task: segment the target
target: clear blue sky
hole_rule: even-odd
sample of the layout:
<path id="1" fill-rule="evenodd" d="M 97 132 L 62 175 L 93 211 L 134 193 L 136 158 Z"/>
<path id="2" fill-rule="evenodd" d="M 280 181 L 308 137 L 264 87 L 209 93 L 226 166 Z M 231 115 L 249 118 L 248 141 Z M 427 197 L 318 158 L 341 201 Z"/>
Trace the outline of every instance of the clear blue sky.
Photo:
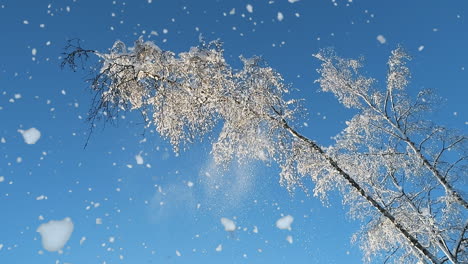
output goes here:
<path id="1" fill-rule="evenodd" d="M 197 44 L 199 33 L 209 39 L 222 39 L 228 61 L 235 67 L 239 65 L 238 56 L 260 55 L 284 76 L 286 82 L 299 89 L 293 96 L 305 98 L 309 113 L 303 133 L 324 145 L 331 144 L 330 137 L 337 134 L 351 116 L 331 95 L 318 92 L 316 68 L 320 65 L 311 55 L 321 48 L 334 47 L 344 57 L 367 57 L 367 73 L 380 79 L 379 85 L 385 85 L 386 60 L 391 50 L 401 43 L 414 58 L 410 65 L 413 75 L 411 89 L 433 88 L 447 101 L 433 117 L 452 127 L 467 131 L 468 65 L 468 2 L 464 0 L 436 1 L 363 1 L 323 1 L 303 0 L 293 3 L 283 0 L 266 1 L 164 0 L 93 1 L 89 0 L 0 0 L 0 178 L 0 250 L 0 263 L 105 263 L 361 263 L 361 254 L 357 245 L 351 245 L 350 237 L 360 226 L 349 219 L 338 195 L 332 193 L 327 208 L 315 197 L 309 197 L 299 189 L 293 196 L 279 185 L 278 169 L 257 163 L 233 168 L 222 176 L 214 171 L 207 143 L 197 144 L 176 158 L 168 144 L 149 129 L 145 129 L 138 114 L 130 113 L 115 125 L 98 124 L 85 149 L 90 126 L 84 120 L 93 95 L 85 89 L 86 71 L 74 73 L 59 68 L 61 54 L 68 39 L 79 38 L 85 47 L 105 51 L 118 39 L 130 44 L 141 35 L 163 48 L 177 52 L 184 51 Z M 44 251 L 36 229 L 43 223 L 70 217 L 74 224 L 74 230 L 62 253 Z M 18 129 L 37 128 L 42 134 L 36 144 L 27 145 Z M 290 230 L 281 230 L 275 227 L 275 221 L 286 214 L 295 217 Z M 226 232 L 220 221 L 223 216 L 233 220 L 239 228 L 233 232 Z M 144 165 L 137 164 L 136 155 L 143 157 Z M 253 6 L 252 13 L 246 9 L 247 3 Z M 287 241 L 286 236 L 292 236 L 293 244 Z M 278 12 L 282 13 L 283 19 L 278 21 Z M 310 188 L 313 183 L 306 181 L 305 186 Z M 102 219 L 102 224 L 96 224 L 96 218 Z M 215 250 L 221 244 L 222 251 Z"/>

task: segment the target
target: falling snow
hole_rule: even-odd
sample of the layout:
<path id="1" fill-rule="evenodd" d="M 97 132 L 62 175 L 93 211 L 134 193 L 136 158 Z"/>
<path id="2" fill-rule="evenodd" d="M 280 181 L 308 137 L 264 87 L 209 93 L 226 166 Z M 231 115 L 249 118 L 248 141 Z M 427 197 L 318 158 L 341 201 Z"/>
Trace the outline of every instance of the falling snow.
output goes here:
<path id="1" fill-rule="evenodd" d="M 223 248 L 222 245 L 223 244 L 219 244 L 216 248 L 215 250 L 218 252 L 221 252 Z"/>
<path id="2" fill-rule="evenodd" d="M 293 223 L 294 219 L 292 216 L 288 215 L 281 218 L 276 221 L 276 227 L 280 229 L 284 229 L 291 230 L 291 224 Z"/>
<path id="3" fill-rule="evenodd" d="M 136 163 L 139 165 L 140 165 L 144 164 L 144 160 L 142 156 L 140 155 L 142 154 L 139 154 L 135 156 Z"/>
<path id="4" fill-rule="evenodd" d="M 225 217 L 221 218 L 221 223 L 224 227 L 225 231 L 231 232 L 236 230 L 236 226 L 234 222 L 231 220 L 227 218 L 223 218 Z"/>
<path id="5" fill-rule="evenodd" d="M 62 249 L 71 237 L 74 227 L 74 226 L 70 218 L 66 218 L 58 221 L 52 220 L 46 223 L 40 225 L 37 230 L 40 234 L 42 238 L 42 245 L 45 250 L 52 252 L 58 251 Z"/>
<path id="6" fill-rule="evenodd" d="M 379 43 L 381 44 L 385 44 L 386 42 L 386 38 L 382 35 L 378 35 L 376 38 Z"/>
<path id="7" fill-rule="evenodd" d="M 283 22 L 284 16 L 282 12 L 278 12 L 277 15 L 277 20 L 281 22 L 282 20 Z"/>
<path id="8" fill-rule="evenodd" d="M 246 7 L 246 8 L 249 13 L 253 13 L 253 6 L 251 4 L 247 4 Z"/>
<path id="9" fill-rule="evenodd" d="M 462 80 L 467 66 L 463 54 L 467 41 L 463 38 L 466 9 L 457 3 L 447 12 L 436 12 L 443 4 L 426 4 L 427 12 L 407 12 L 418 8 L 414 3 L 399 1 L 377 7 L 370 1 L 332 0 L 322 3 L 298 0 L 178 2 L 170 1 L 37 1 L 32 9 L 12 1 L 0 3 L 0 15 L 6 36 L 13 36 L 2 49 L 0 71 L 0 114 L 4 124 L 0 128 L 0 202 L 7 210 L 0 224 L 9 230 L 0 234 L 0 263 L 17 263 L 26 251 L 36 263 L 72 264 L 78 257 L 96 259 L 97 263 L 138 262 L 137 257 L 156 263 L 172 260 L 210 262 L 212 257 L 234 263 L 254 263 L 260 259 L 275 259 L 280 262 L 355 263 L 377 252 L 398 248 L 389 263 L 413 263 L 412 259 L 398 259 L 394 256 L 410 256 L 401 240 L 381 239 L 394 233 L 384 221 L 369 214 L 368 230 L 355 236 L 360 247 L 350 247 L 348 234 L 355 230 L 347 227 L 346 232 L 326 234 L 319 226 L 329 214 L 314 214 L 313 197 L 304 194 L 299 186 L 334 202 L 335 197 L 326 197 L 328 189 L 347 189 L 334 173 L 322 175 L 328 166 L 321 163 L 314 167 L 315 158 L 299 140 L 284 137 L 281 120 L 294 120 L 290 127 L 305 135 L 323 134 L 326 138 L 343 139 L 356 123 L 380 124 L 381 119 L 364 118 L 357 121 L 344 113 L 348 109 L 335 107 L 333 99 L 317 92 L 309 102 L 307 90 L 319 75 L 315 71 L 322 59 L 303 55 L 333 47 L 352 57 L 369 56 L 371 63 L 389 55 L 400 43 L 410 54 L 418 72 L 412 78 L 412 88 L 433 87 L 437 80 L 444 80 L 446 86 L 434 88 L 444 90 L 448 104 L 430 123 L 444 117 L 458 129 L 467 127 Z M 334 58 L 328 62 L 334 63 L 356 93 L 376 92 L 367 98 L 378 103 L 384 93 L 376 91 L 388 84 L 394 94 L 402 91 L 403 76 L 388 75 L 388 80 L 373 81 L 366 73 L 385 68 L 362 65 L 365 61 Z M 82 82 L 105 72 L 95 68 L 99 60 L 123 66 L 115 77 L 122 78 L 129 72 L 137 73 L 122 86 L 112 86 L 107 74 L 99 76 L 108 81 L 100 88 L 93 85 L 93 94 L 83 92 L 83 88 L 96 84 Z M 429 219 L 437 229 L 441 218 L 459 219 L 444 207 L 444 190 L 432 179 L 440 199 L 435 210 L 423 206 L 407 219 Z M 67 39 L 73 47 L 90 48 L 89 58 L 81 57 L 75 69 L 57 67 L 66 57 Z M 336 164 L 346 164 L 351 152 L 340 152 L 333 143 L 314 138 L 331 157 L 345 157 Z M 356 173 L 363 165 L 362 161 L 346 168 L 359 183 L 371 184 L 372 170 L 367 174 Z M 407 227 L 418 226 L 412 232 L 430 243 L 432 227 L 411 223 Z M 363 109 L 345 89 L 334 93 L 340 102 Z M 404 157 L 399 157 L 398 178 L 410 169 L 420 170 L 421 162 L 413 169 Z M 106 107 L 117 105 L 115 109 L 98 109 L 96 116 L 90 107 L 102 97 Z M 334 235 L 335 244 L 317 243 L 321 236 Z M 455 231 L 449 234 L 441 227 L 441 239 L 455 241 Z M 153 86 L 152 94 L 137 94 L 144 85 Z M 337 78 L 329 81 L 332 91 L 344 80 Z M 388 63 L 388 71 L 396 67 L 404 72 L 406 65 Z M 432 101 L 425 93 L 421 98 L 421 108 Z M 347 128 L 342 133 L 332 128 L 333 124 Z M 159 99 L 164 103 L 155 108 L 150 102 Z M 420 149 L 430 152 L 429 140 Z M 434 247 L 436 257 L 445 253 Z M 180 86 L 176 84 L 185 77 L 188 81 Z M 294 115 L 298 104 L 302 115 Z M 413 188 L 413 181 L 401 181 Z M 380 136 L 376 133 L 358 140 Z M 381 164 L 393 161 L 390 155 Z M 425 179 L 428 170 L 417 176 Z M 195 138 L 200 131 L 202 144 Z M 416 197 L 418 204 L 429 203 Z M 446 150 L 455 156 L 456 148 Z M 205 148 L 214 141 L 214 149 Z M 287 161 L 276 167 L 275 161 Z M 461 190 L 459 183 L 455 180 L 453 185 Z M 355 145 L 356 153 L 364 147 Z M 353 200 L 349 207 L 359 207 Z M 113 47 L 108 43 L 120 39 Z M 241 104 L 240 112 L 232 110 Z M 105 119 L 116 126 L 107 126 Z M 384 193 L 381 199 L 394 194 Z M 462 179 L 454 174 L 450 179 Z M 141 123 L 150 118 L 151 124 Z M 260 115 L 271 119 L 254 118 Z M 283 101 L 283 91 L 288 99 Z M 424 71 L 429 64 L 431 71 Z"/>
<path id="10" fill-rule="evenodd" d="M 33 127 L 32 128 L 25 130 L 23 130 L 19 129 L 18 132 L 22 134 L 23 138 L 25 143 L 31 145 L 31 144 L 35 144 L 40 138 L 41 136 L 41 132 L 37 129 Z"/>

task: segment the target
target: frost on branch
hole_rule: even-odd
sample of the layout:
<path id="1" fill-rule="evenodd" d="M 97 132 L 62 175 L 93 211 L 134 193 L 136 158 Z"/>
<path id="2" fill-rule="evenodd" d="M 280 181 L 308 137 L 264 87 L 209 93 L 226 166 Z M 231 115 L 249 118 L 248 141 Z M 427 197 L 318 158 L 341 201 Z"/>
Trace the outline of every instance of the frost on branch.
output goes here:
<path id="1" fill-rule="evenodd" d="M 358 60 L 350 59 L 349 60 L 338 57 L 332 49 L 326 49 L 315 55 L 316 58 L 322 61 L 322 68 L 317 71 L 323 76 L 315 82 L 320 82 L 323 91 L 331 92 L 335 94 L 339 101 L 345 106 L 349 108 L 358 108 L 362 107 L 361 97 L 365 94 L 369 93 L 375 81 L 373 78 L 367 78 L 359 74 L 359 70 L 362 66 L 363 59 L 362 58 Z"/>
<path id="2" fill-rule="evenodd" d="M 410 71 L 406 64 L 410 58 L 400 46 L 391 53 L 388 63 L 387 87 L 378 90 L 373 80 L 360 74 L 361 61 L 341 58 L 329 50 L 325 50 L 316 55 L 322 62 L 319 82 L 323 91 L 331 91 L 344 106 L 357 109 L 358 113 L 347 123 L 347 127 L 336 138 L 336 144 L 327 151 L 341 168 L 353 176 L 354 180 L 383 207 L 430 252 L 434 252 L 434 258 L 430 262 L 445 261 L 452 263 L 461 263 L 468 260 L 466 249 L 468 208 L 466 200 L 458 188 L 466 184 L 467 172 L 467 141 L 464 135 L 431 122 L 429 113 L 437 99 L 430 90 L 420 91 L 413 100 L 406 90 L 409 84 Z M 349 204 L 351 216 L 367 222 L 355 238 L 360 241 L 366 260 L 371 261 L 371 257 L 384 252 L 397 263 L 416 262 L 420 259 L 425 259 L 395 228 L 393 223 L 376 212 L 361 194 L 346 186 L 343 192 L 345 203 Z"/>
<path id="3" fill-rule="evenodd" d="M 137 110 L 143 114 L 148 126 L 154 125 L 161 136 L 168 139 L 174 147 L 175 151 L 186 148 L 188 144 L 200 139 L 213 130 L 216 125 L 220 125 L 221 131 L 213 144 L 212 152 L 217 163 L 226 167 L 232 160 L 244 161 L 250 158 L 269 162 L 274 161 L 284 164 L 291 155 L 283 153 L 290 150 L 295 139 L 284 128 L 284 121 L 293 122 L 298 105 L 296 100 L 285 99 L 289 92 L 281 76 L 258 57 L 248 58 L 240 57 L 244 67 L 239 70 L 232 69 L 225 61 L 221 43 L 217 41 L 207 43 L 202 40 L 199 45 L 177 55 L 169 51 L 164 51 L 151 42 L 146 42 L 139 38 L 133 47 L 127 48 L 124 43 L 117 41 L 108 53 L 93 52 L 101 59 L 99 74 L 92 80 L 91 87 L 97 93 L 94 107 L 91 113 L 91 120 L 102 117 L 113 118 L 121 111 Z M 283 173 L 282 183 L 291 186 L 299 177 Z M 74 61 L 67 57 L 65 61 Z"/>
<path id="4" fill-rule="evenodd" d="M 387 77 L 387 89 L 390 90 L 396 89 L 399 90 L 403 90 L 409 83 L 410 72 L 408 67 L 406 66 L 406 62 L 412 58 L 404 51 L 402 47 L 398 47 L 398 48 L 392 51 L 392 54 L 389 59 L 387 64 L 389 69 Z"/>
<path id="5" fill-rule="evenodd" d="M 207 43 L 202 41 L 200 45 L 178 55 L 161 49 L 153 43 L 140 39 L 129 49 L 120 41 L 106 54 L 77 48 L 64 59 L 71 64 L 90 51 L 100 58 L 100 69 L 90 86 L 97 93 L 90 120 L 101 117 L 112 118 L 121 111 L 137 110 L 142 113 L 148 126 L 154 126 L 161 136 L 169 140 L 177 151 L 198 139 L 219 128 L 220 132 L 213 140 L 212 153 L 217 163 L 224 166 L 235 160 L 242 162 L 251 159 L 277 163 L 281 170 L 280 182 L 290 190 L 302 182 L 304 176 L 310 177 L 314 183 L 314 194 L 325 200 L 328 190 L 337 189 L 343 194 L 343 201 L 350 207 L 350 215 L 364 222 L 357 238 L 367 261 L 379 256 L 398 263 L 420 262 L 437 263 L 459 263 L 468 261 L 467 251 L 468 243 L 467 203 L 459 188 L 467 176 L 466 136 L 428 121 L 428 113 L 436 100 L 432 92 L 427 90 L 419 92 L 413 100 L 406 91 L 410 74 L 406 64 L 409 57 L 400 47 L 393 51 L 388 63 L 387 87 L 379 90 L 374 79 L 362 75 L 363 59 L 356 60 L 340 58 L 331 50 L 325 50 L 315 55 L 323 64 L 318 71 L 321 76 L 317 81 L 323 90 L 333 93 L 346 108 L 353 108 L 358 112 L 347 124 L 346 128 L 337 136 L 335 146 L 323 147 L 300 133 L 294 125 L 299 111 L 298 101 L 287 99 L 289 92 L 280 75 L 258 58 L 240 58 L 244 66 L 238 70 L 233 69 L 225 62 L 221 43 L 217 41 Z"/>

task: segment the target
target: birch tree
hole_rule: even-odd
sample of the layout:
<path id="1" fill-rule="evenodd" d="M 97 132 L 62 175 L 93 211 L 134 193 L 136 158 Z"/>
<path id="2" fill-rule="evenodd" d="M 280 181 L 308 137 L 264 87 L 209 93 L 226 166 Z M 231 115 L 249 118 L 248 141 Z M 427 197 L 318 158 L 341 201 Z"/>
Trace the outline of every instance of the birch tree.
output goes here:
<path id="1" fill-rule="evenodd" d="M 401 47 L 393 51 L 389 59 L 386 89 L 375 89 L 376 80 L 361 75 L 359 71 L 363 61 L 339 58 L 333 51 L 325 50 L 315 56 L 322 61 L 319 81 L 322 90 L 332 92 L 345 107 L 357 109 L 359 113 L 348 122 L 345 130 L 336 137 L 336 144 L 329 149 L 329 153 L 343 169 L 352 175 L 357 182 L 426 248 L 441 262 L 462 263 L 467 261 L 465 249 L 466 243 L 467 215 L 468 203 L 454 186 L 460 180 L 460 184 L 466 184 L 466 137 L 429 121 L 427 114 L 438 100 L 430 90 L 419 91 L 413 101 L 405 90 L 409 83 L 410 73 L 406 63 L 410 58 Z M 371 219 L 363 228 L 360 236 L 361 244 L 367 258 L 381 251 L 398 252 L 401 263 L 409 256 L 414 255 L 414 249 L 401 241 L 402 237 L 397 235 L 391 223 L 384 216 L 372 217 L 374 211 L 362 210 L 365 206 L 359 202 L 361 198 L 353 192 L 343 192 L 351 208 L 351 213 L 354 217 Z"/>
<path id="2" fill-rule="evenodd" d="M 221 167 L 236 161 L 257 160 L 278 164 L 280 171 L 279 182 L 290 190 L 304 183 L 305 177 L 314 181 L 313 194 L 325 200 L 330 190 L 339 190 L 343 196 L 343 201 L 349 205 L 351 217 L 362 220 L 362 228 L 353 238 L 360 243 L 367 263 L 380 258 L 397 263 L 468 263 L 468 204 L 460 189 L 466 182 L 467 150 L 466 136 L 428 121 L 427 115 L 436 97 L 429 91 L 420 91 L 414 99 L 406 93 L 410 74 L 406 63 L 410 57 L 399 47 L 389 57 L 386 88 L 379 89 L 375 79 L 361 75 L 362 60 L 342 59 L 331 50 L 322 50 L 314 56 L 322 62 L 317 81 L 323 91 L 334 93 L 344 107 L 356 109 L 358 113 L 346 123 L 347 127 L 336 138 L 336 143 L 330 147 L 323 146 L 300 132 L 299 120 L 303 112 L 299 100 L 292 99 L 287 86 L 280 75 L 259 58 L 240 58 L 244 66 L 237 70 L 230 67 L 224 59 L 222 44 L 218 41 L 209 42 L 201 41 L 199 45 L 177 55 L 170 51 L 163 50 L 153 43 L 140 39 L 130 48 L 118 40 L 108 52 L 83 49 L 79 44 L 69 45 L 63 64 L 76 69 L 81 60 L 93 55 L 99 59 L 99 67 L 89 85 L 96 95 L 88 118 L 93 122 L 97 118 L 111 119 L 123 111 L 140 111 L 145 119 L 146 126 L 153 126 L 162 137 L 170 141 L 176 152 L 187 149 L 190 144 L 210 134 L 212 139 L 212 156 Z M 219 134 L 213 136 L 213 129 L 221 127 Z"/>

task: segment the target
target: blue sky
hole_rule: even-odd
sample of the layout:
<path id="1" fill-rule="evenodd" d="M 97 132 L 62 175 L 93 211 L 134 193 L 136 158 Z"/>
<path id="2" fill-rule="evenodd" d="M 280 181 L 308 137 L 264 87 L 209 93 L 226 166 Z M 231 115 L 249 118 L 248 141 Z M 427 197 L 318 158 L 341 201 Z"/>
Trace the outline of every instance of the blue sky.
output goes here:
<path id="1" fill-rule="evenodd" d="M 115 125 L 98 123 L 85 149 L 90 124 L 85 121 L 92 94 L 86 90 L 86 70 L 76 73 L 60 69 L 60 59 L 67 40 L 79 37 L 84 47 L 105 51 L 118 39 L 130 44 L 141 36 L 168 50 L 182 52 L 197 44 L 199 35 L 223 41 L 228 62 L 235 67 L 241 65 L 238 56 L 260 55 L 284 76 L 285 82 L 298 89 L 293 96 L 306 99 L 308 127 L 302 129 L 303 133 L 327 146 L 352 115 L 336 102 L 332 95 L 318 92 L 316 67 L 320 64 L 311 56 L 321 48 L 332 47 L 341 55 L 347 57 L 366 56 L 366 73 L 379 79 L 378 85 L 385 85 L 386 62 L 391 50 L 400 44 L 413 55 L 411 91 L 433 87 L 446 102 L 434 115 L 434 119 L 467 133 L 468 66 L 468 2 L 463 0 L 437 1 L 350 1 L 274 0 L 224 1 L 138 0 L 120 1 L 62 0 L 0 0 L 0 140 L 0 213 L 0 263 L 142 263 L 362 263 L 359 247 L 350 242 L 351 235 L 358 230 L 360 224 L 350 220 L 338 194 L 332 193 L 328 206 L 298 190 L 292 195 L 279 185 L 278 168 L 257 163 L 233 167 L 224 174 L 217 172 L 210 157 L 208 142 L 198 143 L 176 157 L 170 146 L 150 129 L 145 129 L 137 113 L 129 113 Z M 61 254 L 44 250 L 37 227 L 51 220 L 61 220 L 67 217 L 73 221 L 74 229 Z M 36 144 L 26 144 L 19 129 L 26 130 L 33 127 L 42 133 Z M 290 230 L 280 230 L 275 225 L 276 220 L 287 215 L 295 217 Z M 232 219 L 238 227 L 234 232 L 226 232 L 220 221 L 222 217 Z M 143 165 L 137 164 L 136 156 L 142 156 Z M 306 188 L 312 186 L 311 181 L 305 181 Z"/>

